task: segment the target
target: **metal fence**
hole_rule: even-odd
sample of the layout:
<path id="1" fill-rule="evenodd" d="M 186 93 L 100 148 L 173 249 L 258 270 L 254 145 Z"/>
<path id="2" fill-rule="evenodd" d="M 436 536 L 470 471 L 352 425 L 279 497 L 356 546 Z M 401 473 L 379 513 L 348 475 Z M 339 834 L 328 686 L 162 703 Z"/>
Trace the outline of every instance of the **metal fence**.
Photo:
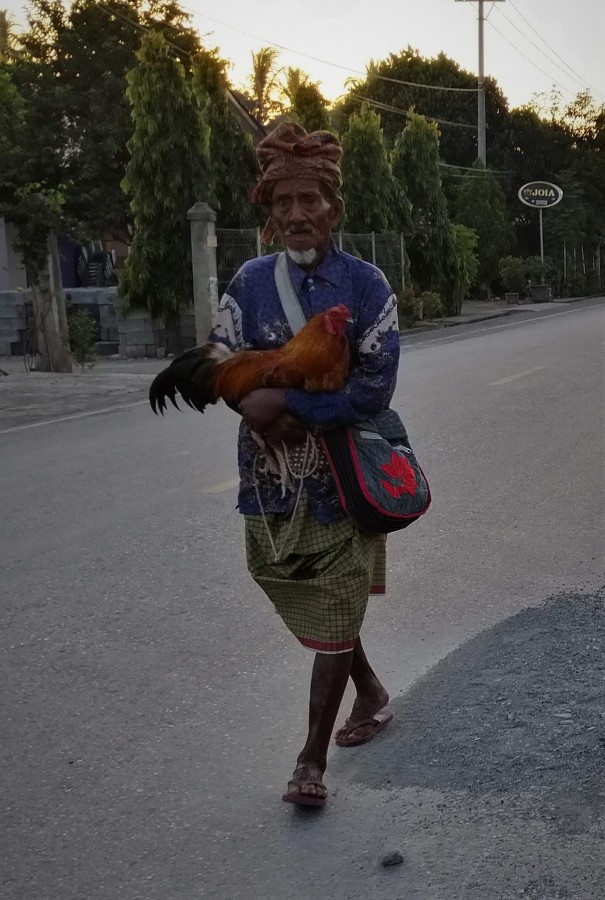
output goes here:
<path id="1" fill-rule="evenodd" d="M 382 270 L 396 293 L 400 293 L 404 286 L 405 258 L 405 247 L 403 235 L 391 232 L 382 233 L 356 234 L 338 232 L 333 235 L 336 245 L 345 252 L 372 263 Z M 270 246 L 262 244 L 260 238 L 261 228 L 249 229 L 216 229 L 217 241 L 217 270 L 219 295 L 222 295 L 233 277 L 244 262 L 250 259 L 278 251 L 282 248 L 274 244 Z"/>
<path id="2" fill-rule="evenodd" d="M 571 296 L 595 293 L 605 289 L 605 248 L 599 240 L 595 246 L 588 246 L 583 244 L 571 245 L 565 242 L 558 253 L 554 256 L 559 292 L 561 296 L 569 295 Z"/>

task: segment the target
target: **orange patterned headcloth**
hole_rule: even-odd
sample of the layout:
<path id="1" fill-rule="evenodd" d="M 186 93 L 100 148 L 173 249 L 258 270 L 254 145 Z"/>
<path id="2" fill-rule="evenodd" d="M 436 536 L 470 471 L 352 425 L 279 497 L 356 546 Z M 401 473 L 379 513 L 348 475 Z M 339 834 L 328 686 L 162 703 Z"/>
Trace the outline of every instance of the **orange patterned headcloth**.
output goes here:
<path id="1" fill-rule="evenodd" d="M 339 139 L 329 131 L 317 131 L 308 133 L 303 127 L 295 123 L 281 123 L 257 145 L 257 156 L 261 173 L 250 194 L 252 201 L 266 206 L 270 205 L 273 189 L 276 183 L 283 180 L 307 178 L 316 180 L 338 192 L 342 183 L 342 179 L 339 164 L 343 152 Z M 274 234 L 269 221 L 261 237 L 264 241 L 270 243 Z"/>

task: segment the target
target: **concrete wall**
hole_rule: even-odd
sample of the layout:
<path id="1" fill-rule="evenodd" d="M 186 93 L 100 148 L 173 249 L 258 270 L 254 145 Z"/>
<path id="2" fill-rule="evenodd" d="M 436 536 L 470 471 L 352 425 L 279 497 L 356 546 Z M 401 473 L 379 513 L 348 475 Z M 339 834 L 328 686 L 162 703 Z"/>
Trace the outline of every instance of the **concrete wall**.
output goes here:
<path id="1" fill-rule="evenodd" d="M 116 287 L 101 288 L 93 287 L 84 288 L 73 288 L 65 290 L 66 303 L 77 309 L 87 309 L 99 324 L 99 341 L 104 342 L 119 342 L 119 326 L 117 314 L 119 299 Z"/>
<path id="2" fill-rule="evenodd" d="M 29 291 L 0 291 L 0 355 L 23 355 L 27 343 L 28 327 L 28 304 L 31 308 L 31 296 Z"/>
<path id="3" fill-rule="evenodd" d="M 114 353 L 124 357 L 156 357 L 164 345 L 164 331 L 161 325 L 144 312 L 136 312 L 123 319 L 120 314 L 121 301 L 116 287 L 101 288 L 87 287 L 67 289 L 64 294 L 69 307 L 88 310 L 98 324 L 99 334 L 98 352 L 105 355 Z M 29 327 L 32 316 L 30 291 L 0 291 L 0 355 L 23 355 Z M 195 318 L 192 311 L 181 318 L 181 330 L 184 348 L 195 346 L 196 340 Z"/>

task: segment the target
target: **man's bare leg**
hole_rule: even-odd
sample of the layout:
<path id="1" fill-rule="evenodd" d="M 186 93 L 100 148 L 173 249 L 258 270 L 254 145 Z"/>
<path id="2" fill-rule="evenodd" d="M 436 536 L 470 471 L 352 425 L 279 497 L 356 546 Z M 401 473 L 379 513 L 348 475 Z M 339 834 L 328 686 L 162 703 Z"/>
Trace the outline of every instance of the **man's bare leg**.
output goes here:
<path id="1" fill-rule="evenodd" d="M 350 718 L 354 721 L 359 721 L 370 718 L 377 712 L 387 705 L 389 701 L 389 695 L 370 665 L 359 637 L 353 651 L 353 658 L 351 668 L 351 676 L 357 692 L 357 696 L 353 706 Z"/>
<path id="2" fill-rule="evenodd" d="M 371 723 L 378 712 L 388 705 L 389 695 L 369 663 L 360 638 L 354 648 L 351 669 L 351 677 L 354 683 L 357 693 L 350 716 L 344 726 L 336 732 L 337 743 L 364 742 L 376 731 L 376 725 Z"/>
<path id="3" fill-rule="evenodd" d="M 288 784 L 288 793 L 283 796 L 297 803 L 296 797 L 308 797 L 324 801 L 328 793 L 323 781 L 327 760 L 327 753 L 336 718 L 351 670 L 354 656 L 352 652 L 333 654 L 316 653 L 311 681 L 309 714 L 309 729 L 306 743 L 297 760 L 297 765 L 292 779 Z"/>

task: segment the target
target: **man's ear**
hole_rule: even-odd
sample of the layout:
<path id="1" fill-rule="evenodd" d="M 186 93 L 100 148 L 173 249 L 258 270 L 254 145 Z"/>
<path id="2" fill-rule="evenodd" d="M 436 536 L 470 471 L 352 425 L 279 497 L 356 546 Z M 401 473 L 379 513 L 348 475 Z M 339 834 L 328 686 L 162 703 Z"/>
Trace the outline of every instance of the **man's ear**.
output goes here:
<path id="1" fill-rule="evenodd" d="M 333 216 L 332 227 L 335 229 L 341 221 L 344 215 L 344 202 L 341 197 L 336 197 L 332 204 L 333 212 Z"/>

